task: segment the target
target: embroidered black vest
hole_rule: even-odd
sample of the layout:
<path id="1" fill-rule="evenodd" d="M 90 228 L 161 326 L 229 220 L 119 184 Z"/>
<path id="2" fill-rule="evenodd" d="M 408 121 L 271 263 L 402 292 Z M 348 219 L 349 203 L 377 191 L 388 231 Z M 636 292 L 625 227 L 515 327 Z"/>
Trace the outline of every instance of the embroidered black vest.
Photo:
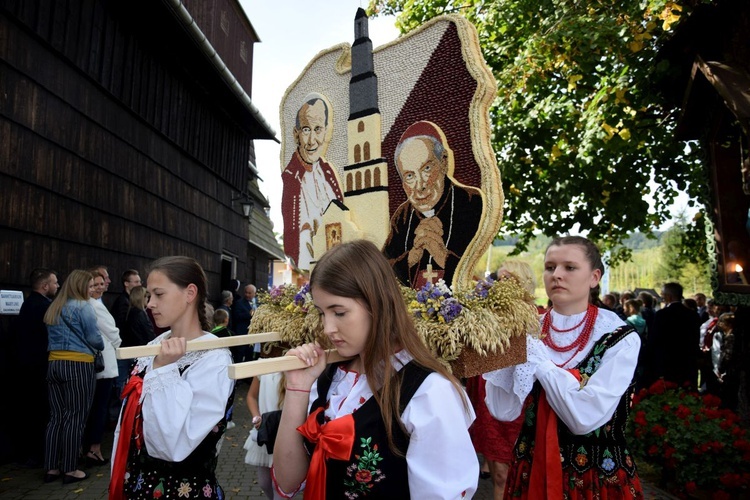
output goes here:
<path id="1" fill-rule="evenodd" d="M 176 496 L 179 491 L 190 490 L 191 494 L 210 499 L 224 499 L 224 494 L 217 480 L 215 472 L 218 462 L 217 445 L 226 430 L 226 416 L 233 403 L 235 391 L 231 391 L 222 418 L 190 455 L 180 462 L 170 462 L 149 455 L 144 441 L 135 436 L 131 438 L 127 468 L 130 478 L 124 486 L 125 497 L 129 499 L 154 498 L 154 492 L 158 491 L 168 498 Z M 190 366 L 180 367 L 180 375 Z M 143 378 L 145 374 L 145 369 L 136 376 Z M 142 418 L 139 410 L 136 420 Z M 137 446 L 139 440 L 141 448 Z"/>
<path id="2" fill-rule="evenodd" d="M 613 475 L 618 469 L 624 469 L 631 478 L 636 472 L 635 462 L 626 447 L 625 431 L 629 413 L 631 398 L 634 391 L 635 375 L 620 400 L 611 419 L 602 426 L 585 435 L 574 435 L 558 417 L 558 436 L 563 470 L 569 467 L 580 473 L 596 467 L 603 475 Z M 530 462 L 533 458 L 537 407 L 541 389 L 541 384 L 537 381 L 531 391 L 531 397 L 526 407 L 524 423 L 513 453 L 518 460 Z M 599 339 L 587 355 L 576 367 L 584 379 L 591 376 L 597 370 L 606 351 L 635 330 L 630 326 L 623 326 Z"/>
<path id="3" fill-rule="evenodd" d="M 409 492 L 407 463 L 405 457 L 393 454 L 388 445 L 386 430 L 376 399 L 372 397 L 353 413 L 355 429 L 355 438 L 351 455 L 348 461 L 330 459 L 326 460 L 326 499 L 378 498 L 409 499 Z M 396 376 L 401 378 L 402 382 L 400 396 L 400 412 L 401 414 L 430 371 L 409 361 Z M 318 399 L 312 403 L 311 412 L 326 404 L 327 396 L 335 371 L 341 363 L 330 365 L 318 380 Z M 392 433 L 397 448 L 405 455 L 410 439 L 395 422 Z M 305 441 L 311 454 L 315 444 Z M 318 416 L 321 425 L 324 418 L 323 411 Z"/>

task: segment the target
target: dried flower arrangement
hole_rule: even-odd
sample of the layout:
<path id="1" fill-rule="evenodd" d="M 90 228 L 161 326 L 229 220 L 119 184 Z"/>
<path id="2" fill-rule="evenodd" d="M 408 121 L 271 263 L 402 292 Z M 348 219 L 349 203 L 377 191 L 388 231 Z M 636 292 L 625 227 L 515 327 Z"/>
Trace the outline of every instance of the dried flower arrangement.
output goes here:
<path id="1" fill-rule="evenodd" d="M 496 280 L 486 279 L 472 282 L 468 288 L 451 290 L 445 283 L 427 284 L 419 290 L 401 287 L 405 302 L 414 319 L 418 333 L 436 357 L 450 367 L 465 351 L 472 351 L 481 358 L 491 360 L 490 366 L 484 367 L 482 372 L 508 365 L 501 360 L 514 339 L 519 339 L 525 357 L 525 335 L 539 333 L 538 314 L 532 298 L 523 285 L 510 276 Z M 268 292 L 259 292 L 260 306 L 254 315 L 250 328 L 250 333 L 277 331 L 283 340 L 279 343 L 269 343 L 264 346 L 264 355 L 280 355 L 279 348 L 316 340 L 327 346 L 319 316 L 313 305 L 308 284 L 299 288 L 291 284 L 274 287 Z M 464 372 L 459 376 L 471 376 Z"/>

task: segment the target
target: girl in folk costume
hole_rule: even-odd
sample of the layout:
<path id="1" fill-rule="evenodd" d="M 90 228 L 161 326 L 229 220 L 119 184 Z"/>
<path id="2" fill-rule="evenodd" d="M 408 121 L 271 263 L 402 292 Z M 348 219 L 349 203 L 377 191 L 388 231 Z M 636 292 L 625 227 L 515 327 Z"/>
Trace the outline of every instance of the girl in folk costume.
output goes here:
<path id="1" fill-rule="evenodd" d="M 186 352 L 186 342 L 190 340 L 208 340 L 218 338 L 210 333 L 204 307 L 207 285 L 205 272 L 193 258 L 178 256 L 160 258 L 153 263 L 147 281 L 150 297 L 148 305 L 158 326 L 172 328 L 149 343 L 161 345 L 159 354 L 138 359 L 123 392 L 124 403 L 115 436 L 109 494 L 109 499 L 182 498 L 221 499 L 225 496 L 215 476 L 218 454 L 218 444 L 226 429 L 226 414 L 234 383 L 227 375 L 227 366 L 233 362 L 228 348 Z"/>
<path id="2" fill-rule="evenodd" d="M 273 478 L 277 493 L 289 498 L 305 487 L 305 499 L 384 498 L 421 498 L 444 499 L 471 498 L 476 491 L 479 471 L 478 460 L 468 433 L 474 414 L 461 385 L 430 353 L 422 342 L 410 317 L 391 265 L 372 242 L 358 240 L 341 244 L 327 251 L 312 270 L 310 282 L 313 301 L 320 314 L 324 332 L 339 354 L 352 359 L 326 367 L 326 352 L 316 343 L 305 344 L 287 352 L 306 362 L 307 368 L 286 372 L 286 394 L 274 451 Z"/>
<path id="3" fill-rule="evenodd" d="M 515 447 L 505 492 L 506 497 L 537 498 L 600 498 L 617 499 L 644 498 L 634 461 L 625 444 L 625 432 L 631 396 L 634 389 L 634 375 L 641 343 L 639 335 L 613 312 L 592 306 L 593 299 L 598 295 L 603 266 L 598 248 L 586 238 L 576 236 L 556 237 L 545 251 L 544 284 L 553 308 L 542 316 L 542 340 L 528 336 L 526 363 L 485 374 L 488 409 L 497 419 L 507 421 L 515 419 L 525 406 L 526 418 Z"/>

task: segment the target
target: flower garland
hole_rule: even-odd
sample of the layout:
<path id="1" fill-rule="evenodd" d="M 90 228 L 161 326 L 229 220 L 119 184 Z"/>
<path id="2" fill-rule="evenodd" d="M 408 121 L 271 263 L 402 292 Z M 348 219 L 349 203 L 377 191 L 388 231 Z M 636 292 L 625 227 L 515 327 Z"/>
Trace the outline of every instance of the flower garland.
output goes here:
<path id="1" fill-rule="evenodd" d="M 441 280 L 435 284 L 427 284 L 418 290 L 401 286 L 402 295 L 420 336 L 436 357 L 447 365 L 458 357 L 465 346 L 470 346 L 483 355 L 498 353 L 502 354 L 509 345 L 511 337 L 538 333 L 540 328 L 537 311 L 532 298 L 522 284 L 512 277 L 504 277 L 497 280 L 485 279 L 472 282 L 466 289 L 451 289 Z M 273 331 L 279 332 L 283 342 L 263 344 L 264 353 L 269 354 L 273 348 L 297 345 L 315 340 L 330 348 L 327 338 L 322 334 L 322 324 L 312 302 L 308 284 L 300 288 L 288 284 L 270 288 L 269 292 L 259 291 L 258 297 L 261 304 L 254 314 L 250 327 L 250 333 Z"/>

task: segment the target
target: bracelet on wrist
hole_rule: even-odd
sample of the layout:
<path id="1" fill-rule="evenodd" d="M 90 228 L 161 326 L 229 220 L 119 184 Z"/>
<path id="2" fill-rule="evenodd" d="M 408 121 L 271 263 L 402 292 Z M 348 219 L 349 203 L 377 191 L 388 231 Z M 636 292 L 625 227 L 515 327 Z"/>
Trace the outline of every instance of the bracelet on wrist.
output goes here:
<path id="1" fill-rule="evenodd" d="M 252 423 L 254 424 L 259 423 L 262 419 L 262 417 L 260 416 L 254 416 L 252 419 Z"/>
<path id="2" fill-rule="evenodd" d="M 301 389 L 291 388 L 287 386 L 286 389 L 286 391 L 297 392 L 309 393 L 312 391 Z"/>

